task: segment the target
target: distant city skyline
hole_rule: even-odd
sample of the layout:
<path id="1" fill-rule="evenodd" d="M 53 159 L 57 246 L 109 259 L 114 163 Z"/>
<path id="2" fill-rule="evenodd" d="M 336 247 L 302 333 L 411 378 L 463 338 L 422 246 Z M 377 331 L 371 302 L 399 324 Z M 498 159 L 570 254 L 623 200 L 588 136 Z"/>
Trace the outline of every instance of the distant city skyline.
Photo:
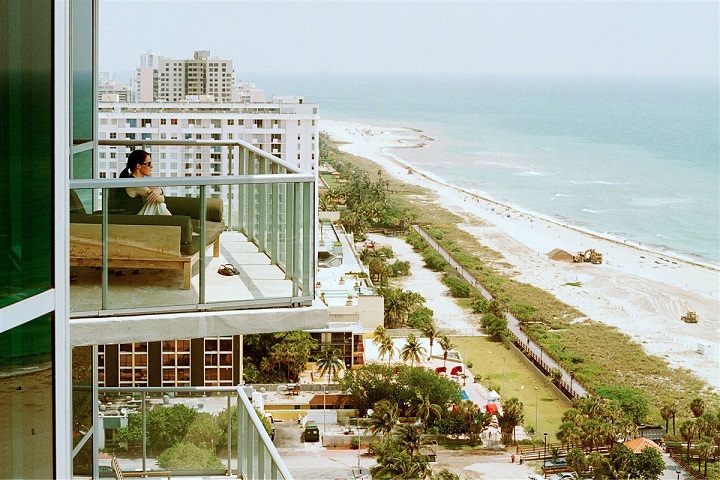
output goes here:
<path id="1" fill-rule="evenodd" d="M 318 1 L 166 0 L 100 0 L 99 70 L 130 71 L 139 65 L 140 54 L 150 51 L 173 58 L 191 58 L 195 50 L 209 50 L 213 56 L 234 60 L 237 78 L 245 72 L 409 73 L 514 74 L 693 75 L 719 76 L 720 7 L 718 2 L 592 1 Z"/>

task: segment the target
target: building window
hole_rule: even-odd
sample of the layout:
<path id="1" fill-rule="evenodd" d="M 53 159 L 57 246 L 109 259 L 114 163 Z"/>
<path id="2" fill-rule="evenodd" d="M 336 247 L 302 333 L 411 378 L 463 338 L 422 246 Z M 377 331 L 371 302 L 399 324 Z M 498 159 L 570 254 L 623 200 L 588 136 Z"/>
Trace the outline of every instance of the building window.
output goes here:
<path id="1" fill-rule="evenodd" d="M 160 119 L 160 125 L 166 125 L 167 121 L 166 119 Z"/>
<path id="2" fill-rule="evenodd" d="M 119 347 L 119 386 L 147 386 L 148 372 L 148 346 L 147 342 L 129 344 L 121 344 Z"/>
<path id="3" fill-rule="evenodd" d="M 233 341 L 232 337 L 219 337 L 215 338 L 205 338 L 205 386 L 233 386 Z"/>
<path id="4" fill-rule="evenodd" d="M 162 342 L 162 386 L 190 386 L 190 340 L 169 340 Z"/>
<path id="5" fill-rule="evenodd" d="M 228 119 L 227 121 L 227 125 L 234 125 L 235 123 L 234 119 Z"/>
<path id="6" fill-rule="evenodd" d="M 151 119 L 142 119 L 141 122 L 142 127 L 152 126 L 151 125 L 152 122 Z"/>
<path id="7" fill-rule="evenodd" d="M 171 125 L 176 125 L 178 124 L 178 120 L 174 118 L 172 119 L 171 120 Z"/>

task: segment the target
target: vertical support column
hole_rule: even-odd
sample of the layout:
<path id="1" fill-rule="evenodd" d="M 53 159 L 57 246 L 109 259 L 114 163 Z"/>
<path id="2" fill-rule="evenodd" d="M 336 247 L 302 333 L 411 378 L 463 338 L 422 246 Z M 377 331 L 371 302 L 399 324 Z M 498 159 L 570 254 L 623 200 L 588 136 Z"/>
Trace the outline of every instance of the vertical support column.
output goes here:
<path id="1" fill-rule="evenodd" d="M 285 250 L 285 265 L 286 279 L 294 279 L 295 272 L 294 269 L 294 245 L 297 241 L 296 232 L 294 229 L 295 223 L 295 209 L 294 205 L 296 183 L 286 183 L 286 203 L 285 207 L 286 215 L 285 233 L 286 231 Z"/>
<path id="2" fill-rule="evenodd" d="M 102 224 L 101 228 L 102 248 L 102 264 L 101 268 L 102 284 L 102 294 L 101 305 L 102 310 L 109 309 L 108 291 L 109 287 L 108 254 L 108 226 L 109 204 L 108 196 L 110 189 L 104 188 L 102 191 Z"/>
<path id="3" fill-rule="evenodd" d="M 227 395 L 227 409 L 228 415 L 227 436 L 228 440 L 227 449 L 227 474 L 231 475 L 232 471 L 231 464 L 232 449 L 231 434 L 231 395 L 229 392 Z M 238 459 L 239 462 L 239 456 Z"/>
<path id="4" fill-rule="evenodd" d="M 304 244 L 302 232 L 303 223 L 303 191 L 302 187 L 295 184 L 294 191 L 294 202 L 295 215 L 293 225 L 296 241 L 294 242 L 293 269 L 294 274 L 292 292 L 292 296 L 297 297 L 299 294 L 300 276 L 302 273 L 302 267 L 301 263 Z"/>
<path id="5" fill-rule="evenodd" d="M 245 207 L 247 212 L 246 221 L 246 235 L 249 241 L 253 241 L 255 238 L 256 208 L 255 192 L 256 190 L 254 184 L 248 184 L 246 192 L 247 193 L 245 203 L 246 203 Z M 255 175 L 256 155 L 254 152 L 249 152 L 249 163 L 247 166 L 247 175 Z"/>
<path id="6" fill-rule="evenodd" d="M 309 182 L 303 183 L 303 205 L 302 232 L 303 236 L 302 263 L 302 281 L 301 288 L 303 295 L 309 295 L 314 294 L 314 275 L 315 241 L 314 243 L 316 222 L 315 221 L 315 208 L 314 201 L 315 197 L 314 192 L 313 183 Z"/>
<path id="7" fill-rule="evenodd" d="M 232 232 L 233 226 L 233 220 L 232 216 L 233 210 L 233 189 L 236 188 L 232 185 L 227 185 L 228 211 L 228 230 Z M 233 173 L 233 158 L 234 146 L 231 145 L 226 147 L 221 147 L 226 149 L 228 157 L 228 164 L 227 175 L 232 177 Z"/>
<path id="8" fill-rule="evenodd" d="M 272 183 L 271 186 L 271 215 L 270 215 L 272 223 L 270 226 L 271 237 L 270 246 L 271 263 L 277 265 L 279 261 L 279 236 L 283 230 L 279 220 L 279 215 L 280 211 L 279 204 L 279 191 L 280 185 L 276 183 Z M 274 162 L 271 166 L 271 174 L 276 175 L 279 173 L 279 165 Z"/>
<path id="9" fill-rule="evenodd" d="M 142 407 L 142 469 L 143 472 L 147 471 L 146 467 L 147 449 L 147 439 L 146 422 L 146 418 L 147 414 L 146 409 L 145 393 L 144 391 L 141 393 Z"/>
<path id="10" fill-rule="evenodd" d="M 237 438 L 238 452 L 238 475 L 245 479 L 250 478 L 248 469 L 250 460 L 247 441 L 248 419 L 245 414 L 244 405 L 240 398 L 238 398 L 238 434 Z"/>
<path id="11" fill-rule="evenodd" d="M 247 235 L 247 220 L 248 216 L 247 211 L 248 185 L 244 183 L 245 184 L 240 185 L 238 191 L 238 223 L 239 231 Z M 249 154 L 247 149 L 243 147 L 242 154 L 242 160 L 238 159 L 241 163 L 238 170 L 240 175 L 248 175 L 248 156 Z"/>
<path id="12" fill-rule="evenodd" d="M 201 185 L 199 194 L 200 198 L 200 213 L 199 217 L 200 231 L 200 248 L 199 271 L 199 304 L 205 304 L 205 292 L 206 286 L 205 277 L 207 260 L 206 259 L 206 248 L 207 208 L 206 185 Z"/>
<path id="13" fill-rule="evenodd" d="M 267 233 L 267 184 L 265 183 L 257 185 L 258 199 L 258 230 L 256 234 L 259 249 L 262 253 L 268 250 Z M 258 164 L 258 175 L 266 175 L 268 171 L 268 159 L 261 157 Z"/>

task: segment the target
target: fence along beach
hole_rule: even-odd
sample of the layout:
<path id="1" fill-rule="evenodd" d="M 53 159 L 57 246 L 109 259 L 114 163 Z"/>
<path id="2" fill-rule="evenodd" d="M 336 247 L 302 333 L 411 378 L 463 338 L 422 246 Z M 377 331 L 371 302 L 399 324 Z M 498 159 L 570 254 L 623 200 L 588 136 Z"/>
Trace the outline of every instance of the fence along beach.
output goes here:
<path id="1" fill-rule="evenodd" d="M 438 134 L 416 128 L 382 127 L 359 123 L 323 119 L 319 128 L 340 143 L 342 151 L 371 160 L 401 181 L 426 188 L 436 193 L 436 202 L 465 219 L 462 228 L 477 238 L 483 244 L 502 254 L 518 280 L 550 292 L 560 300 L 578 309 L 592 319 L 615 327 L 643 345 L 647 352 L 665 359 L 671 366 L 688 368 L 719 392 L 720 388 L 718 349 L 720 342 L 720 271 L 715 265 L 696 262 L 629 242 L 622 241 L 526 212 L 481 196 L 476 192 L 451 185 L 419 169 L 402 156 L 408 147 L 432 148 L 433 139 L 441 138 Z M 561 249 L 571 253 L 593 249 L 603 254 L 602 265 L 579 264 L 553 260 L 547 255 L 555 249 Z M 696 311 L 700 320 L 695 324 L 684 323 L 680 318 L 689 310 Z M 580 287 L 566 286 L 579 281 Z"/>

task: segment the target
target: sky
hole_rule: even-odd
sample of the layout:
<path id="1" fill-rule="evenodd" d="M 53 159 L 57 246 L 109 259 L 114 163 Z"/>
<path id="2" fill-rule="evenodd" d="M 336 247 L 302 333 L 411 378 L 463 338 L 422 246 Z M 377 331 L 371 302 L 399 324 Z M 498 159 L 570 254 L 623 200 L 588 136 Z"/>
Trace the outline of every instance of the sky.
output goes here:
<path id="1" fill-rule="evenodd" d="M 210 50 L 212 56 L 233 60 L 236 72 L 404 73 L 590 75 L 718 75 L 720 58 L 720 1 L 707 1 L 509 1 L 364 1 L 124 0 L 100 0 L 99 69 L 130 73 L 139 63 L 140 54 L 150 51 L 175 59 L 191 58 L 195 50 Z"/>

